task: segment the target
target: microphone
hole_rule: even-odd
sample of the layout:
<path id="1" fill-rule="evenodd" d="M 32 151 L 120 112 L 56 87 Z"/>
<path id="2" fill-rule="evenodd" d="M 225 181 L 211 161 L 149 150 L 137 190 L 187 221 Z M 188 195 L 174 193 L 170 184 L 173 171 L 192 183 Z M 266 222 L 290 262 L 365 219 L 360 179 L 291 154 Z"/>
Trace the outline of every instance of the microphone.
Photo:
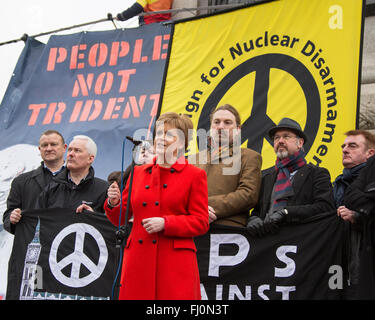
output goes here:
<path id="1" fill-rule="evenodd" d="M 127 137 L 125 138 L 129 140 L 136 146 L 143 143 L 144 142 L 140 140 L 136 140 L 129 136 L 125 136 Z"/>

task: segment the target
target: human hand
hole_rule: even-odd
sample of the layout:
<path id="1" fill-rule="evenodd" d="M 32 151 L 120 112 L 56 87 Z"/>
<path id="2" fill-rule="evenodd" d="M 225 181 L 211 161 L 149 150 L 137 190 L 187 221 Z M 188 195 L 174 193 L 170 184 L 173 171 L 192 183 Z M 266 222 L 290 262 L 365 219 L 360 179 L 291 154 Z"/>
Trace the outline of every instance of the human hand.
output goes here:
<path id="1" fill-rule="evenodd" d="M 286 210 L 284 209 L 280 209 L 282 210 L 278 210 L 271 213 L 267 213 L 263 223 L 264 225 L 264 229 L 268 232 L 273 233 L 273 234 L 278 232 L 280 223 L 285 220 L 286 216 Z"/>
<path id="2" fill-rule="evenodd" d="M 10 222 L 13 224 L 17 224 L 20 220 L 22 217 L 21 209 L 17 208 L 13 210 L 10 215 Z"/>
<path id="3" fill-rule="evenodd" d="M 210 206 L 208 206 L 209 222 L 210 223 L 211 223 L 216 220 L 217 220 L 217 215 L 216 217 L 215 210 Z"/>
<path id="4" fill-rule="evenodd" d="M 123 13 L 118 13 L 114 19 L 120 21 L 125 21 L 126 19 L 125 20 L 122 14 Z"/>
<path id="5" fill-rule="evenodd" d="M 107 193 L 108 199 L 111 206 L 116 206 L 119 204 L 121 195 L 119 187 L 117 183 L 118 182 L 113 182 L 109 187 Z"/>
<path id="6" fill-rule="evenodd" d="M 252 236 L 263 236 L 265 233 L 263 221 L 260 217 L 256 216 L 250 216 L 249 220 L 247 224 L 247 232 Z"/>
<path id="7" fill-rule="evenodd" d="M 153 217 L 151 218 L 147 218 L 142 220 L 142 224 L 146 231 L 150 234 L 162 231 L 162 229 L 163 231 L 165 226 L 165 222 L 164 218 L 157 217 Z"/>
<path id="8" fill-rule="evenodd" d="M 82 213 L 84 209 L 85 210 L 93 212 L 95 211 L 88 205 L 86 204 L 81 204 L 81 205 L 77 207 L 76 212 L 77 213 Z"/>
<path id="9" fill-rule="evenodd" d="M 344 206 L 341 206 L 337 208 L 337 215 L 341 217 L 342 219 L 346 221 L 350 221 L 351 223 L 355 223 L 355 211 L 353 211 L 349 209 Z"/>

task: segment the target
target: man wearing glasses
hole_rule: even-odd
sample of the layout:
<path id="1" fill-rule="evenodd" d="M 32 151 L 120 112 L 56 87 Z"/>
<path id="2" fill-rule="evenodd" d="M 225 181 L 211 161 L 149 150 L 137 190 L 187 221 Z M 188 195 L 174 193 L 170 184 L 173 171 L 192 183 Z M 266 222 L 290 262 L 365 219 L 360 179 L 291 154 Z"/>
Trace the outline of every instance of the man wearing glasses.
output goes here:
<path id="1" fill-rule="evenodd" d="M 275 167 L 263 176 L 262 181 L 259 200 L 249 219 L 247 227 L 249 233 L 254 236 L 261 236 L 267 233 L 276 233 L 282 222 L 298 222 L 317 214 L 335 210 L 332 187 L 328 170 L 311 164 L 307 164 L 305 157 L 303 146 L 307 139 L 307 137 L 297 122 L 288 118 L 283 118 L 278 125 L 270 129 L 268 133 L 270 138 L 274 141 L 274 150 L 277 156 Z"/>

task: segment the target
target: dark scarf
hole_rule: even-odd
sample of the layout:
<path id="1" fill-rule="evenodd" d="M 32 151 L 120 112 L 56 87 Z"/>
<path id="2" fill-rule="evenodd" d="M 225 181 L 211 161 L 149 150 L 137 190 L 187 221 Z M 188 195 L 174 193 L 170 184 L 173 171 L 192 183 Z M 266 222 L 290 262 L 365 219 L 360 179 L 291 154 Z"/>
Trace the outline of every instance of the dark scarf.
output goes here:
<path id="1" fill-rule="evenodd" d="M 232 157 L 233 155 L 233 143 L 228 146 L 223 146 L 216 144 L 215 144 L 214 140 L 210 137 L 208 137 L 207 142 L 207 148 L 210 154 L 211 160 L 216 159 L 222 160 L 223 158 Z"/>
<path id="2" fill-rule="evenodd" d="M 352 168 L 344 168 L 343 173 L 336 178 L 333 184 L 333 190 L 336 207 L 338 207 L 342 205 L 343 204 L 343 200 L 346 188 L 352 183 L 359 174 L 362 168 L 366 166 L 366 162 L 363 163 L 358 165 Z"/>
<path id="3" fill-rule="evenodd" d="M 290 174 L 295 171 L 303 167 L 306 163 L 303 151 L 299 151 L 294 154 L 288 157 L 281 160 L 277 159 L 275 168 L 277 173 L 277 178 L 275 183 L 274 194 L 274 204 L 273 209 L 274 211 L 285 207 L 287 203 L 288 197 L 293 196 L 294 194 L 292 186 L 290 179 Z"/>

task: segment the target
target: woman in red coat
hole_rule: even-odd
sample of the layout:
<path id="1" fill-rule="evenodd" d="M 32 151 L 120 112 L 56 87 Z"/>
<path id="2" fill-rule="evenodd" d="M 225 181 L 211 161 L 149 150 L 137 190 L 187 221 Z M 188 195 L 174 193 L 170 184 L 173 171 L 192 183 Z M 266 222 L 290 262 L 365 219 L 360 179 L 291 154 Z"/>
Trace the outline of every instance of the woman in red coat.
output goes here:
<path id="1" fill-rule="evenodd" d="M 165 300 L 178 299 L 184 300 L 201 298 L 199 273 L 196 255 L 196 249 L 193 238 L 207 232 L 209 228 L 208 217 L 208 210 L 207 179 L 206 172 L 189 164 L 183 155 L 188 144 L 188 129 L 194 128 L 189 118 L 173 113 L 167 113 L 160 116 L 156 123 L 155 147 L 156 155 L 153 163 L 135 167 L 129 213 L 134 217 L 132 230 L 127 242 L 124 252 L 119 299 L 138 299 L 147 300 L 156 299 Z M 105 204 L 106 215 L 113 224 L 118 225 L 120 208 L 120 192 L 116 183 L 108 188 L 108 199 Z M 123 211 L 125 213 L 129 186 L 128 183 L 122 195 Z M 124 224 L 124 216 L 120 224 Z"/>

